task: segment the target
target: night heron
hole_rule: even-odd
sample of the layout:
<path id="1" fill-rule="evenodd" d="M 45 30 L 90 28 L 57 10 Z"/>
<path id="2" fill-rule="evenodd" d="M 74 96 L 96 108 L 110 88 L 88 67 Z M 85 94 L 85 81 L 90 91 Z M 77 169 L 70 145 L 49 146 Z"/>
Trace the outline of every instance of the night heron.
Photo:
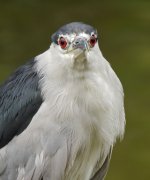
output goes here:
<path id="1" fill-rule="evenodd" d="M 110 160 L 113 145 L 118 137 L 122 137 L 124 133 L 125 120 L 123 91 L 121 83 L 109 64 L 103 56 L 99 48 L 97 31 L 91 26 L 83 23 L 76 22 L 65 25 L 52 35 L 52 42 L 49 49 L 42 54 L 37 56 L 26 64 L 17 69 L 0 87 L 0 179 L 3 180 L 59 180 L 102 180 L 106 174 Z"/>

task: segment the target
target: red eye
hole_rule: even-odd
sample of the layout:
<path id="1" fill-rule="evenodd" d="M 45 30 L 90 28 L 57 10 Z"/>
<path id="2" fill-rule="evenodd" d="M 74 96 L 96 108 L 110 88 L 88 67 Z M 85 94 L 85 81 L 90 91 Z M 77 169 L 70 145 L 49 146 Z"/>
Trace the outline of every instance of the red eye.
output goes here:
<path id="1" fill-rule="evenodd" d="M 94 47 L 97 41 L 97 38 L 93 35 L 92 35 L 89 42 L 90 42 L 91 47 Z"/>
<path id="2" fill-rule="evenodd" d="M 65 49 L 67 46 L 67 42 L 65 38 L 64 37 L 60 37 L 59 41 L 58 39 L 58 44 L 60 45 L 62 49 Z"/>

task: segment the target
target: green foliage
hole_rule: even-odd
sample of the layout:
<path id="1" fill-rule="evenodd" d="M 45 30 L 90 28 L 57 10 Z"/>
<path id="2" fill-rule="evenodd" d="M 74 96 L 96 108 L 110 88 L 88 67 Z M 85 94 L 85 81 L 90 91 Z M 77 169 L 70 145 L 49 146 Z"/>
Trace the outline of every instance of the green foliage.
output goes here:
<path id="1" fill-rule="evenodd" d="M 99 33 L 99 41 L 102 52 L 111 64 L 121 80 L 125 90 L 125 100 L 127 123 L 125 138 L 123 142 L 117 144 L 114 150 L 109 172 L 106 180 L 150 180 L 150 141 L 149 143 L 150 135 L 149 131 L 150 127 L 150 77 L 150 1 L 142 0 L 121 0 L 123 1 L 116 0 L 112 1 L 108 0 L 81 0 L 72 1 L 68 0 L 61 1 L 39 0 L 16 0 L 12 2 L 7 0 L 7 1 L 0 2 L 0 80 L 2 81 L 18 66 L 27 60 L 44 51 L 49 47 L 51 34 L 60 26 L 66 23 L 74 21 L 82 21 L 90 24 L 96 27 Z"/>

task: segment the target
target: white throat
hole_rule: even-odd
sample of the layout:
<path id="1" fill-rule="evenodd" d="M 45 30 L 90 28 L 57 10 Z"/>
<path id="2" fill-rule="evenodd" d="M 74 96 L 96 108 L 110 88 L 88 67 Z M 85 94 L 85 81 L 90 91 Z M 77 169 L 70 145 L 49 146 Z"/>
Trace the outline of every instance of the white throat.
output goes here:
<path id="1" fill-rule="evenodd" d="M 125 118 L 123 104 L 123 92 L 121 84 L 116 75 L 108 63 L 103 57 L 97 46 L 94 51 L 90 52 L 86 55 L 86 60 L 82 61 L 78 59 L 79 63 L 78 66 L 83 65 L 85 66 L 80 69 L 74 64 L 75 60 L 68 55 L 59 55 L 53 45 L 50 49 L 36 58 L 37 62 L 37 71 L 42 77 L 40 85 L 42 90 L 42 94 L 44 98 L 45 105 L 43 109 L 40 113 L 42 113 L 40 119 L 44 119 L 46 117 L 47 124 L 55 124 L 62 129 L 67 131 L 67 134 L 71 134 L 68 131 L 70 131 L 73 136 L 67 136 L 68 140 L 73 142 L 73 146 L 71 152 L 71 158 L 74 162 L 73 169 L 69 169 L 68 177 L 72 179 L 72 172 L 75 172 L 75 167 L 78 167 L 79 161 L 82 165 L 81 172 L 85 171 L 86 178 L 84 177 L 81 179 L 89 179 L 91 173 L 98 159 L 102 158 L 105 159 L 118 136 L 122 136 L 124 133 Z M 77 155 L 76 153 L 82 148 L 86 149 L 85 153 L 81 155 L 80 160 L 76 159 Z M 87 167 L 87 160 L 91 162 L 89 167 Z M 89 174 L 87 174 L 87 169 L 89 169 Z M 79 171 L 76 175 L 80 175 Z"/>
<path id="2" fill-rule="evenodd" d="M 99 127 L 102 134 L 100 135 L 107 141 L 112 144 L 116 139 L 117 136 L 123 135 L 124 129 L 124 111 L 119 107 L 123 108 L 123 93 L 122 86 L 119 80 L 107 61 L 103 57 L 97 44 L 92 52 L 87 53 L 86 57 L 87 59 L 81 62 L 84 66 L 82 70 L 74 70 L 74 58 L 70 58 L 71 56 L 67 54 L 60 55 L 53 44 L 50 49 L 41 55 L 37 56 L 37 70 L 42 76 L 41 89 L 46 102 L 50 103 L 50 107 L 55 107 L 55 117 L 57 117 L 62 113 L 61 117 L 66 116 L 74 116 L 74 111 L 78 109 L 79 115 L 82 110 L 81 108 L 87 113 L 96 113 L 98 119 L 105 119 L 104 117 L 98 117 L 99 116 L 106 116 L 106 119 L 106 120 L 102 122 L 98 122 Z M 68 114 L 65 114 L 67 108 Z M 65 119 L 62 120 L 65 121 Z"/>

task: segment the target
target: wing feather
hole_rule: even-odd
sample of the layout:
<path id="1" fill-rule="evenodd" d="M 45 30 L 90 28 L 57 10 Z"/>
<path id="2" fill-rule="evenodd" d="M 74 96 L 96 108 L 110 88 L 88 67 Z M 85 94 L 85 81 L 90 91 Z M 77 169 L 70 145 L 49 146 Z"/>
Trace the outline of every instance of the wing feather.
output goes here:
<path id="1" fill-rule="evenodd" d="M 112 152 L 112 148 L 111 148 L 108 155 L 107 156 L 102 166 L 101 167 L 90 180 L 103 180 L 105 177 L 107 173 L 109 166 Z"/>
<path id="2" fill-rule="evenodd" d="M 7 144 L 13 137 L 20 134 L 29 124 L 42 103 L 42 98 L 40 92 L 39 86 L 38 85 L 40 78 L 39 78 L 37 73 L 34 69 L 35 62 L 34 59 L 17 69 L 8 79 L 7 81 L 3 83 L 0 87 L 0 148 L 1 148 Z"/>

